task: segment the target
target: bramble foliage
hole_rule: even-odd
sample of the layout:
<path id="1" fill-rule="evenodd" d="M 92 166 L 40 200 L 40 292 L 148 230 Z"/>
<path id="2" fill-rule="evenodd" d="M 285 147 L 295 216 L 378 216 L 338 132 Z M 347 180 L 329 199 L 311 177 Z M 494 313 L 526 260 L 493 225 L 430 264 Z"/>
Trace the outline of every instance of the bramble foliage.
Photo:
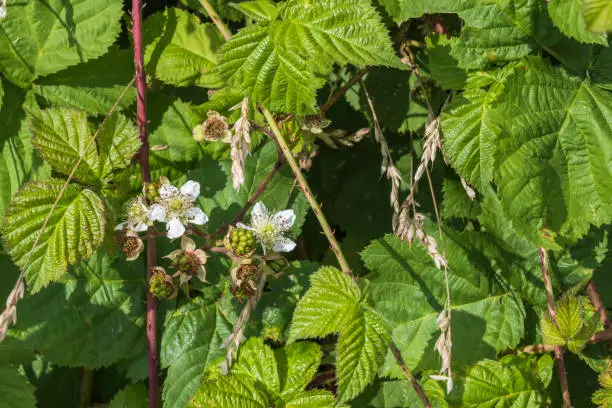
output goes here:
<path id="1" fill-rule="evenodd" d="M 573 406 L 612 407 L 612 358 L 606 304 L 611 305 L 612 145 L 612 3 L 607 0 L 245 0 L 148 1 L 143 11 L 142 41 L 145 72 L 150 183 L 142 183 L 143 138 L 136 120 L 132 26 L 126 0 L 10 0 L 0 5 L 0 294 L 3 300 L 0 319 L 0 408 L 103 406 L 136 408 L 154 405 L 149 396 L 159 393 L 163 408 L 246 407 L 357 407 L 524 408 L 567 407 L 562 392 L 569 391 Z M 148 326 L 157 320 L 159 389 L 149 388 Z M 567 370 L 568 390 L 555 366 L 563 360 Z M 155 315 L 145 301 L 153 294 L 158 305 Z"/>

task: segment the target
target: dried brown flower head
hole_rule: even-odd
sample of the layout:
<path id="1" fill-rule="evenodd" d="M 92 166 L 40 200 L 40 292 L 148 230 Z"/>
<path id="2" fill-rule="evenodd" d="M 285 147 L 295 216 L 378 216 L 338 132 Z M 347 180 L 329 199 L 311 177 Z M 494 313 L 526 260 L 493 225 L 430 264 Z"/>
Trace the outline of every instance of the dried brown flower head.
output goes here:
<path id="1" fill-rule="evenodd" d="M 193 131 L 193 137 L 198 142 L 208 141 L 213 142 L 220 140 L 228 142 L 231 136 L 227 119 L 215 111 L 209 111 L 207 114 L 208 117 L 204 123 L 200 126 L 196 126 Z"/>
<path id="2" fill-rule="evenodd" d="M 136 260 L 144 249 L 144 244 L 142 240 L 136 232 L 126 229 L 124 229 L 121 236 L 122 242 L 122 251 L 125 255 L 127 261 L 131 261 Z"/>

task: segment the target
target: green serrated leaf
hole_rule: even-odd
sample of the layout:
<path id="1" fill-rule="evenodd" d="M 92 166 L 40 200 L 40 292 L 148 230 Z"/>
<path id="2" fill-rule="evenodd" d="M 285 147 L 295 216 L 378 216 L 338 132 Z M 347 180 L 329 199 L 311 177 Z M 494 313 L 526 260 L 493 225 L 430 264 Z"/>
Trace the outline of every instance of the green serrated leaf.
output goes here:
<path id="1" fill-rule="evenodd" d="M 164 325 L 165 329 L 161 342 L 161 365 L 168 368 L 168 372 L 163 388 L 163 394 L 164 406 L 170 408 L 184 407 L 193 396 L 201 383 L 204 370 L 218 358 L 224 355 L 226 351 L 221 348 L 222 342 L 232 333 L 232 323 L 221 309 L 217 302 L 221 303 L 229 301 L 229 295 L 213 287 L 206 291 L 203 296 L 196 297 L 187 303 L 168 314 Z"/>
<path id="2" fill-rule="evenodd" d="M 96 251 L 88 260 L 73 267 L 57 282 L 33 296 L 27 297 L 20 303 L 22 307 L 14 334 L 19 339 L 43 353 L 51 361 L 60 365 L 75 366 L 83 366 L 92 369 L 108 366 L 133 355 L 144 341 L 145 312 L 144 307 L 144 292 L 145 282 L 140 269 L 128 267 L 125 262 L 114 261 L 106 255 Z"/>
<path id="3" fill-rule="evenodd" d="M 270 37 L 266 26 L 255 25 L 243 29 L 229 40 L 219 51 L 218 62 L 219 73 L 226 83 L 240 90 L 243 94 L 248 95 L 253 102 L 258 102 L 267 106 L 273 111 L 288 112 L 293 112 L 299 115 L 313 113 L 316 102 L 315 91 L 321 85 L 321 81 L 316 80 L 305 59 L 295 52 L 283 49 Z"/>
<path id="4" fill-rule="evenodd" d="M 41 181 L 28 183 L 14 196 L 5 215 L 2 231 L 5 247 L 15 263 L 21 268 L 25 268 L 25 276 L 32 292 L 37 292 L 63 275 L 67 267 L 89 257 L 102 242 L 105 228 L 104 205 L 101 199 L 92 191 L 74 184 L 69 185 L 57 205 L 45 229 L 40 233 L 44 220 L 52 208 L 65 182 L 63 179 L 47 179 Z M 39 233 L 40 237 L 37 248 L 32 253 L 28 265 L 25 264 Z"/>
<path id="5" fill-rule="evenodd" d="M 556 319 L 560 330 L 563 335 L 570 338 L 573 338 L 577 336 L 582 328 L 584 315 L 582 300 L 576 297 L 568 296 L 560 300 L 556 305 Z"/>
<path id="6" fill-rule="evenodd" d="M 74 174 L 74 178 L 84 183 L 95 185 L 110 179 L 114 171 L 127 167 L 140 146 L 140 142 L 137 129 L 132 123 L 119 113 L 115 113 L 108 118 L 98 132 L 94 145 L 89 145 L 92 136 L 91 131 L 92 126 L 88 125 L 87 116 L 84 112 L 66 109 L 48 109 L 35 112 L 30 116 L 30 128 L 33 134 L 33 143 L 43 158 L 47 161 L 59 172 L 69 176 L 78 161 L 82 156 L 82 161 Z"/>
<path id="7" fill-rule="evenodd" d="M 321 355 L 320 347 L 314 343 L 296 343 L 274 351 L 259 338 L 253 337 L 241 346 L 237 362 L 228 375 L 213 376 L 205 377 L 189 407 L 201 408 L 213 406 L 221 408 L 246 407 L 261 408 L 276 406 L 299 408 L 336 407 L 333 395 L 328 391 L 321 390 L 309 391 L 304 390 L 318 368 Z"/>
<path id="8" fill-rule="evenodd" d="M 330 334 L 340 332 L 341 328 L 353 320 L 360 311 L 360 301 L 361 293 L 358 286 L 352 278 L 333 267 L 321 267 L 316 273 L 311 276 L 311 287 L 303 298 L 299 302 L 294 315 L 290 332 L 289 343 L 301 338 L 325 337 Z"/>
<path id="9" fill-rule="evenodd" d="M 109 403 L 108 408 L 145 408 L 149 406 L 148 399 L 148 390 L 142 383 L 136 383 L 128 386 L 115 395 L 112 401 Z"/>
<path id="10" fill-rule="evenodd" d="M 587 27 L 582 14 L 582 0 L 551 0 L 548 4 L 549 14 L 554 24 L 566 35 L 584 43 L 592 43 L 601 44 L 607 47 L 607 39 L 605 34 L 598 34 L 593 32 L 587 31 Z"/>
<path id="11" fill-rule="evenodd" d="M 381 0 L 380 3 L 384 5 L 389 15 L 393 18 L 395 22 L 400 23 L 411 18 L 416 18 L 421 16 L 426 13 L 447 13 L 454 12 L 463 4 L 468 5 L 474 3 L 470 1 L 444 0 L 438 0 L 435 2 L 424 0 L 419 0 L 408 2 L 401 0 Z"/>
<path id="12" fill-rule="evenodd" d="M 275 395 L 280 393 L 280 382 L 275 355 L 271 348 L 265 345 L 262 339 L 256 337 L 252 337 L 241 346 L 239 360 L 232 369 L 232 373 L 241 376 L 249 377 L 258 388 L 265 388 Z"/>
<path id="13" fill-rule="evenodd" d="M 162 81 L 171 84 L 179 86 L 187 86 L 194 85 L 211 88 L 215 88 L 221 86 L 221 81 L 216 71 L 216 51 L 224 42 L 223 38 L 213 24 L 209 23 L 201 24 L 196 16 L 176 8 L 167 8 L 163 12 L 159 12 L 147 18 L 144 24 L 143 40 L 145 44 L 145 60 L 147 71 Z"/>
<path id="14" fill-rule="evenodd" d="M 460 383 L 456 390 L 449 397 L 451 407 L 477 407 L 516 408 L 539 408 L 544 407 L 547 399 L 544 389 L 547 383 L 541 383 L 536 368 L 537 358 L 533 356 L 516 356 L 510 355 L 504 357 L 499 361 L 485 360 L 481 361 L 469 369 L 465 376 L 459 379 Z"/>
<path id="15" fill-rule="evenodd" d="M 39 79 L 33 87 L 33 92 L 44 100 L 47 104 L 51 104 L 55 107 L 73 108 L 95 114 L 105 114 L 110 111 L 134 76 L 133 54 L 131 50 L 113 47 L 110 52 L 99 58 Z M 125 109 L 136 101 L 136 88 L 130 88 L 118 105 L 117 110 Z"/>
<path id="16" fill-rule="evenodd" d="M 591 31 L 601 33 L 612 30 L 612 3 L 608 0 L 583 0 L 582 7 L 582 13 L 587 29 Z"/>
<path id="17" fill-rule="evenodd" d="M 374 241 L 362 253 L 362 260 L 373 273 L 369 275 L 372 289 L 372 300 L 376 309 L 392 327 L 394 340 L 401 352 L 409 369 L 439 369 L 439 359 L 430 345 L 436 341 L 439 331 L 436 320 L 442 309 L 446 294 L 444 271 L 437 269 L 430 257 L 420 244 L 409 245 L 391 234 L 384 238 Z M 524 306 L 512 291 L 498 286 L 493 278 L 493 271 L 482 261 L 483 255 L 470 248 L 471 236 L 463 234 L 453 235 L 445 233 L 444 238 L 445 251 L 449 266 L 449 285 L 452 298 L 453 344 L 453 365 L 472 363 L 484 357 L 494 357 L 496 353 L 516 346 L 523 335 Z M 382 375 L 402 376 L 401 371 L 390 352 L 381 370 Z"/>
<path id="18" fill-rule="evenodd" d="M 256 21 L 270 21 L 275 19 L 279 12 L 279 8 L 273 0 L 254 0 L 252 1 L 245 1 L 238 3 L 229 3 L 235 8 Z"/>
<path id="19" fill-rule="evenodd" d="M 492 108 L 491 104 L 497 99 L 498 92 L 475 89 L 463 93 L 461 99 L 455 103 L 454 107 L 444 114 L 441 123 L 444 134 L 444 141 L 445 151 L 451 163 L 458 173 L 479 190 L 483 190 L 493 177 L 493 162 L 494 146 L 492 142 L 498 129 L 488 119 L 488 114 Z"/>
<path id="20" fill-rule="evenodd" d="M 20 373 L 17 368 L 0 366 L 0 392 L 2 396 L 2 406 L 6 408 L 33 408 L 37 406 L 37 402 L 34 394 L 35 388 L 28 382 L 27 378 Z"/>
<path id="21" fill-rule="evenodd" d="M 530 58 L 508 78 L 495 119 L 500 126 L 509 116 L 516 120 L 504 125 L 494 143 L 496 148 L 496 178 L 505 212 L 514 222 L 517 229 L 533 242 L 539 245 L 545 245 L 538 230 L 545 225 L 547 229 L 567 240 L 574 241 L 586 233 L 591 225 L 599 226 L 612 220 L 612 169 L 607 165 L 612 149 L 612 139 L 606 136 L 611 131 L 612 99 L 607 91 L 591 85 L 590 81 L 570 75 L 561 68 L 555 68 L 541 59 Z"/>
<path id="22" fill-rule="evenodd" d="M 281 23 L 271 25 L 271 37 L 284 48 L 293 50 L 308 59 L 310 63 L 322 68 L 322 72 L 327 72 L 334 63 L 342 65 L 349 63 L 356 65 L 380 65 L 403 69 L 407 69 L 406 65 L 400 62 L 392 48 L 388 34 L 379 14 L 368 0 L 322 0 L 314 2 L 307 0 L 288 0 L 283 7 L 280 15 Z"/>
<path id="23" fill-rule="evenodd" d="M 0 143 L 0 215 L 4 213 L 12 197 L 25 182 L 49 176 L 51 172 L 51 168 L 43 162 L 32 144 L 31 136 L 28 131 L 25 109 L 31 107 L 34 103 L 33 96 L 20 89 L 5 80 L 2 89 L 3 94 L 0 98 Z"/>
<path id="24" fill-rule="evenodd" d="M 322 355 L 321 347 L 317 344 L 312 342 L 296 342 L 274 351 L 278 369 L 278 375 L 280 382 L 280 392 L 281 396 L 285 396 L 302 391 L 307 387 L 318 370 Z"/>
<path id="25" fill-rule="evenodd" d="M 69 2 L 62 0 L 35 0 L 24 2 L 15 0 L 9 2 L 10 16 L 0 24 L 0 70 L 10 81 L 22 87 L 28 86 L 34 79 L 57 72 L 69 67 L 103 55 L 115 40 L 121 29 L 120 18 L 122 14 L 122 0 L 73 0 Z"/>
<path id="26" fill-rule="evenodd" d="M 337 405 L 333 395 L 326 391 L 322 390 L 313 390 L 309 391 L 295 392 L 287 397 L 284 407 L 288 408 L 341 408 L 345 406 L 341 405 Z"/>
<path id="27" fill-rule="evenodd" d="M 380 316 L 371 310 L 365 310 L 356 315 L 341 328 L 337 349 L 337 363 L 336 368 L 338 379 L 338 389 L 342 401 L 348 401 L 359 395 L 374 379 L 385 358 L 390 340 L 389 330 Z"/>
<path id="28" fill-rule="evenodd" d="M 236 407 L 253 408 L 267 408 L 273 403 L 262 389 L 254 385 L 250 378 L 244 376 L 232 375 L 227 376 L 221 376 L 214 381 L 205 381 L 187 407 L 194 408 L 206 408 L 212 405 L 221 408 L 232 408 Z"/>
<path id="29" fill-rule="evenodd" d="M 551 22 L 546 9 L 546 5 L 538 0 L 523 0 L 519 1 L 494 3 L 478 2 L 472 6 L 465 2 L 464 8 L 459 8 L 459 16 L 466 21 L 461 36 L 452 47 L 451 55 L 456 58 L 461 68 L 474 69 L 483 68 L 487 66 L 519 59 L 530 54 L 543 46 L 551 45 L 558 41 L 560 36 Z"/>
<path id="30" fill-rule="evenodd" d="M 543 315 L 540 324 L 542 334 L 543 342 L 546 344 L 557 346 L 565 346 L 567 341 L 567 340 L 561 333 L 555 324 L 550 320 L 549 316 Z"/>
<path id="31" fill-rule="evenodd" d="M 462 219 L 473 220 L 477 219 L 481 212 L 480 203 L 476 200 L 471 200 L 467 194 L 460 181 L 448 179 L 444 179 L 443 184 L 442 218 L 447 219 L 458 218 Z"/>
<path id="32" fill-rule="evenodd" d="M 459 67 L 457 61 L 450 55 L 451 45 L 457 41 L 457 38 L 449 39 L 445 36 L 441 35 L 433 35 L 426 38 L 428 54 L 428 67 L 431 75 L 438 85 L 445 89 L 464 89 L 468 76 L 467 71 Z"/>

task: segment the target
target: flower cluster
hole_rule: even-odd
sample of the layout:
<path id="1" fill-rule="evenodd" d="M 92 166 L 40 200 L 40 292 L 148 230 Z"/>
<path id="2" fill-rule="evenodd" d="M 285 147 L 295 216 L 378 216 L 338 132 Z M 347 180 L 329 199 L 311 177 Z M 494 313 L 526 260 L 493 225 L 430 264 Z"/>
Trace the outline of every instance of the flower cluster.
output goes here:
<path id="1" fill-rule="evenodd" d="M 168 238 L 173 239 L 183 236 L 186 230 L 186 224 L 204 225 L 209 219 L 200 208 L 196 207 L 195 202 L 200 192 L 200 184 L 194 181 L 188 181 L 180 189 L 171 185 L 167 178 L 161 178 L 159 184 L 146 184 L 143 189 L 143 193 L 129 203 L 126 210 L 126 221 L 117 225 L 115 229 L 122 231 L 121 238 L 122 249 L 129 261 L 137 259 L 144 248 L 144 244 L 138 234 L 145 231 L 157 221 L 165 223 Z"/>
<path id="2" fill-rule="evenodd" d="M 195 202 L 200 194 L 200 183 L 193 181 L 187 181 L 180 189 L 172 185 L 168 182 L 162 184 L 159 188 L 159 198 L 157 202 L 151 205 L 147 215 L 151 222 L 156 221 L 166 223 L 167 237 L 173 239 L 183 236 L 185 232 L 187 224 L 203 225 L 208 222 L 208 217 L 201 209 L 195 206 Z"/>

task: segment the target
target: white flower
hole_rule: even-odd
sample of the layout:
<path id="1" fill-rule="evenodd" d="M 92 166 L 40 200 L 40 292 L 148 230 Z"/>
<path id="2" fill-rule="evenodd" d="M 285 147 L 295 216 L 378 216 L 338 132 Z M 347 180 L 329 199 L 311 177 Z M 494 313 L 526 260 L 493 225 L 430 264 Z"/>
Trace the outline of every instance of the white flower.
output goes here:
<path id="1" fill-rule="evenodd" d="M 287 252 L 291 251 L 295 248 L 296 243 L 284 236 L 284 233 L 289 230 L 295 221 L 295 215 L 293 210 L 284 210 L 271 215 L 263 202 L 257 202 L 253 208 L 251 215 L 251 226 L 240 223 L 238 223 L 237 227 L 252 230 L 260 243 L 265 254 L 268 250 L 279 252 Z"/>
<path id="2" fill-rule="evenodd" d="M 157 203 L 152 205 L 148 213 L 148 217 L 150 221 L 166 222 L 167 237 L 171 239 L 181 237 L 186 231 L 185 225 L 189 223 L 200 225 L 207 223 L 208 218 L 204 212 L 199 208 L 195 206 L 195 202 L 200 193 L 200 183 L 193 181 L 188 181 L 179 189 L 168 183 L 162 185 L 159 189 L 159 199 Z"/>
<path id="3" fill-rule="evenodd" d="M 127 221 L 123 223 L 118 224 L 115 228 L 115 230 L 122 230 L 125 228 L 130 231 L 139 232 L 143 232 L 148 229 L 149 223 L 148 214 L 149 210 L 145 204 L 144 204 L 142 196 L 140 196 L 131 203 L 128 209 L 127 214 Z"/>

